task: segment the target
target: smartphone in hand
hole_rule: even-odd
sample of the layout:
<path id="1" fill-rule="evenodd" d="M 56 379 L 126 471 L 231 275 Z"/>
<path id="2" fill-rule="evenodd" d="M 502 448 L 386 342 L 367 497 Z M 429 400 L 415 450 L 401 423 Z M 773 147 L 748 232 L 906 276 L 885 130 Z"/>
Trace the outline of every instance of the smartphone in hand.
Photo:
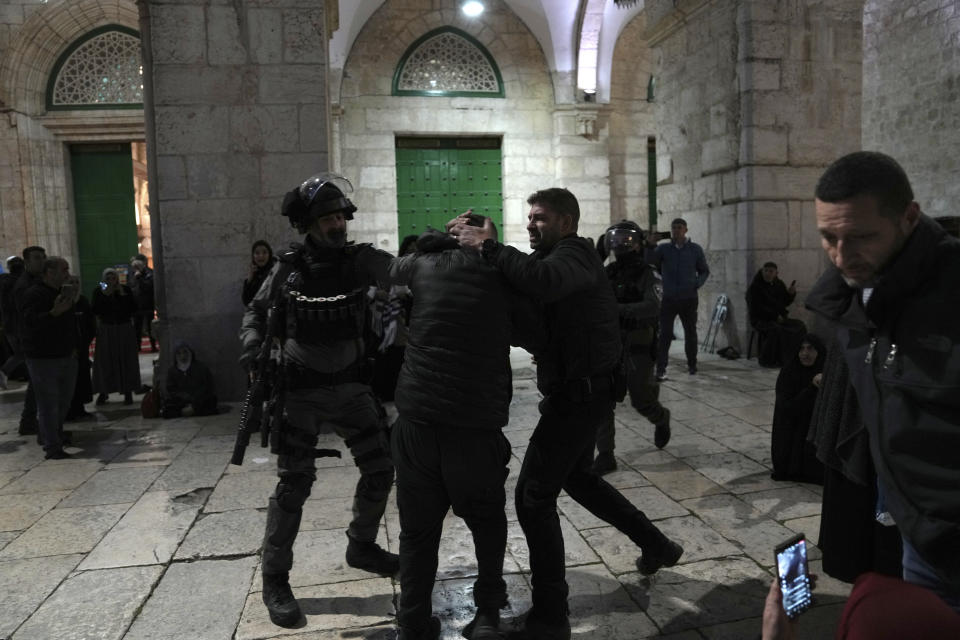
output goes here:
<path id="1" fill-rule="evenodd" d="M 775 553 L 779 582 L 783 599 L 783 607 L 789 619 L 793 619 L 812 605 L 812 589 L 809 575 L 805 539 L 803 534 L 799 534 L 776 546 Z"/>
<path id="2" fill-rule="evenodd" d="M 60 290 L 60 294 L 66 298 L 71 300 L 75 297 L 77 289 L 76 285 L 70 283 L 66 283 L 61 286 Z"/>

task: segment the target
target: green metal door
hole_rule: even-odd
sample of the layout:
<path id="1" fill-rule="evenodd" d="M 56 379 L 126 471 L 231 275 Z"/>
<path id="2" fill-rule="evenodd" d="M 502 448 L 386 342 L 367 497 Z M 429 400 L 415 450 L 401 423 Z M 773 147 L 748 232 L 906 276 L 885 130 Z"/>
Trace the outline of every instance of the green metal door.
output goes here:
<path id="1" fill-rule="evenodd" d="M 71 145 L 71 164 L 79 255 L 79 265 L 71 265 L 71 272 L 80 274 L 82 291 L 89 297 L 101 277 L 102 270 L 108 266 L 125 264 L 138 252 L 132 157 L 129 144 Z"/>
<path id="2" fill-rule="evenodd" d="M 418 235 L 430 227 L 442 229 L 447 221 L 468 209 L 491 218 L 500 230 L 502 223 L 502 162 L 499 138 L 468 138 L 456 139 L 434 138 L 398 138 L 396 151 L 398 208 L 398 231 L 399 239 L 411 234 Z"/>

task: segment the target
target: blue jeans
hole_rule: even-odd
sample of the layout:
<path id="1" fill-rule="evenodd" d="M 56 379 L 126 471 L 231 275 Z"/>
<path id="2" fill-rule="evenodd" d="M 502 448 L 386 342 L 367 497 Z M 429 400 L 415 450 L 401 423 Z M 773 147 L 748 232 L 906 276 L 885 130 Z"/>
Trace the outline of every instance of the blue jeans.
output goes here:
<path id="1" fill-rule="evenodd" d="M 62 449 L 61 433 L 64 419 L 70 407 L 77 375 L 77 359 L 73 353 L 67 356 L 55 358 L 37 358 L 27 357 L 26 361 L 35 395 L 38 411 L 39 433 L 43 440 L 44 449 L 48 454 Z"/>
<path id="2" fill-rule="evenodd" d="M 921 586 L 931 591 L 941 598 L 947 605 L 960 615 L 960 584 L 946 580 L 936 573 L 932 566 L 925 561 L 907 539 L 903 537 L 903 553 L 902 557 L 903 573 L 903 580 Z"/>

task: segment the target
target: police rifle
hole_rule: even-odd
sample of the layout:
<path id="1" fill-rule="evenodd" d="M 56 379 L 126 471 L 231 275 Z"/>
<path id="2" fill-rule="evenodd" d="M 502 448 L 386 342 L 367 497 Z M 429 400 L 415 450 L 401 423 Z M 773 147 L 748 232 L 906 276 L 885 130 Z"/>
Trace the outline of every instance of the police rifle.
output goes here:
<path id="1" fill-rule="evenodd" d="M 256 360 L 256 371 L 253 382 L 248 389 L 240 414 L 240 422 L 230 463 L 239 466 L 243 464 L 243 457 L 250 440 L 251 434 L 255 431 L 261 431 L 261 446 L 267 446 L 264 442 L 267 416 L 265 412 L 274 393 L 273 389 L 278 386 L 277 369 L 273 358 L 274 350 L 280 348 L 277 339 L 277 313 L 273 307 L 268 312 L 267 331 Z M 279 410 L 282 412 L 282 403 Z"/>

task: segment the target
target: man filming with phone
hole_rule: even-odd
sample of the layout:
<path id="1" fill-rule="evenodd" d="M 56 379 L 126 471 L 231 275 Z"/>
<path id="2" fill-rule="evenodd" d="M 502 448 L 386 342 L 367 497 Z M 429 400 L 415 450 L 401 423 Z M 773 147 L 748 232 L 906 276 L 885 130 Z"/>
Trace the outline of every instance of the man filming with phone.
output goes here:
<path id="1" fill-rule="evenodd" d="M 77 362 L 75 355 L 75 318 L 72 311 L 76 295 L 76 287 L 67 283 L 69 268 L 67 261 L 60 257 L 53 256 L 46 259 L 43 266 L 41 279 L 24 292 L 22 300 L 23 325 L 21 329 L 21 338 L 27 366 L 35 389 L 39 418 L 39 434 L 47 459 L 60 459 L 72 457 L 62 449 L 63 422 L 70 405 L 76 380 Z"/>

